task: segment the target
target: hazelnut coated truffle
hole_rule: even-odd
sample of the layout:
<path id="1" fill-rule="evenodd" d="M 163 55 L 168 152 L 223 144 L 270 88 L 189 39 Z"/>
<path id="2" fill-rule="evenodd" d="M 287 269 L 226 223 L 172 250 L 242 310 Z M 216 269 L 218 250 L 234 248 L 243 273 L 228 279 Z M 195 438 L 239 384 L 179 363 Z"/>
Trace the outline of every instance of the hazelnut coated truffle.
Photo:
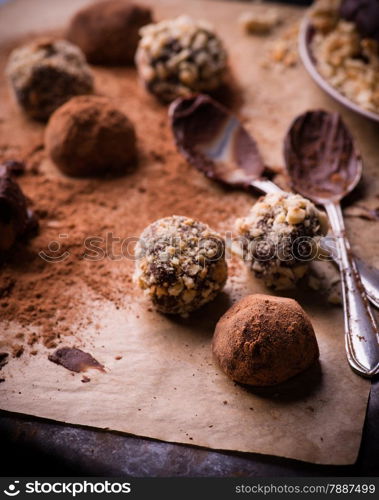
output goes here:
<path id="1" fill-rule="evenodd" d="M 82 52 L 79 48 L 64 40 L 42 39 L 12 50 L 7 65 L 6 72 L 17 101 L 23 110 L 31 117 L 37 120 L 45 121 L 60 106 L 72 97 L 78 95 L 92 93 L 93 89 L 93 76 Z"/>
<path id="2" fill-rule="evenodd" d="M 285 193 L 273 193 L 262 197 L 257 201 L 246 217 L 237 220 L 236 227 L 239 234 L 244 259 L 257 277 L 262 279 L 268 287 L 278 290 L 293 288 L 298 280 L 304 276 L 308 269 L 310 262 L 319 256 L 320 251 L 319 246 L 321 236 L 325 235 L 328 230 L 327 215 L 322 212 L 310 201 L 297 194 Z"/>
<path id="3" fill-rule="evenodd" d="M 107 98 L 98 96 L 80 96 L 72 99 L 57 110 L 51 117 L 48 123 L 45 134 L 45 144 L 48 154 L 61 171 L 67 175 L 78 177 L 82 176 L 119 175 L 125 173 L 135 165 L 136 155 L 136 136 L 134 126 L 125 114 L 121 111 Z"/>
<path id="4" fill-rule="evenodd" d="M 142 36 L 137 49 L 136 58 L 137 69 L 141 78 L 148 90 L 164 101 L 169 102 L 177 97 L 186 95 L 193 92 L 205 92 L 214 90 L 222 84 L 227 66 L 227 54 L 220 39 L 208 23 L 201 21 L 196 21 L 185 15 L 178 18 L 148 25 L 142 28 L 140 32 Z"/>
<path id="5" fill-rule="evenodd" d="M 269 386 L 278 384 L 302 372 L 314 363 L 319 357 L 318 345 L 310 319 L 298 303 L 292 299 L 257 294 L 247 296 L 231 307 L 221 318 L 217 323 L 212 344 L 212 348 L 214 355 L 224 372 L 233 380 L 240 383 L 256 386 Z"/>
<path id="6" fill-rule="evenodd" d="M 173 215 L 156 221 L 145 228 L 136 246 L 136 268 L 134 279 L 138 286 L 143 289 L 160 312 L 185 316 L 215 298 L 225 284 L 227 277 L 227 266 L 224 254 L 226 245 L 220 235 L 201 222 L 186 217 Z"/>
<path id="7" fill-rule="evenodd" d="M 127 0 L 107 0 L 92 4 L 82 9 L 75 14 L 70 23 L 66 35 L 67 39 L 81 48 L 90 63 L 105 65 L 129 65 L 134 64 L 134 59 L 139 39 L 139 29 L 143 26 L 152 22 L 152 16 L 149 8 L 132 3 Z"/>

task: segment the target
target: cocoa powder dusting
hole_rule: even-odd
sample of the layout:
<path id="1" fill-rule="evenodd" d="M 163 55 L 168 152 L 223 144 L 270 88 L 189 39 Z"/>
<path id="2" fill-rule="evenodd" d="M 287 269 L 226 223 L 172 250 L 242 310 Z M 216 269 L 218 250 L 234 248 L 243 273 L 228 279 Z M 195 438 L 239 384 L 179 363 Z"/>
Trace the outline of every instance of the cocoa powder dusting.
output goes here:
<path id="1" fill-rule="evenodd" d="M 132 253 L 133 241 L 128 243 L 127 238 L 136 238 L 148 224 L 159 218 L 179 214 L 198 219 L 221 232 L 232 229 L 235 217 L 245 214 L 253 201 L 250 194 L 229 191 L 211 182 L 184 161 L 176 150 L 170 129 L 166 108 L 146 93 L 139 83 L 135 69 L 92 67 L 97 94 L 107 96 L 114 100 L 115 106 L 126 113 L 136 128 L 138 149 L 138 164 L 136 170 L 122 177 L 101 179 L 77 179 L 65 177 L 49 160 L 44 149 L 44 126 L 27 118 L 12 100 L 5 78 L 0 78 L 0 161 L 12 160 L 25 161 L 25 171 L 17 180 L 39 218 L 40 226 L 39 234 L 25 244 L 18 243 L 8 259 L 0 268 L 0 318 L 4 321 L 18 321 L 25 330 L 24 346 L 35 353 L 41 343 L 50 348 L 58 347 L 69 336 L 76 335 L 76 328 L 91 326 L 91 312 L 88 308 L 88 291 L 98 299 L 112 301 L 118 308 L 125 308 L 142 294 L 132 283 L 135 262 L 124 254 Z M 3 76 L 7 57 L 12 48 L 26 41 L 26 37 L 0 48 L 0 71 Z M 120 257 L 122 240 L 124 256 Z M 228 276 L 234 276 L 232 267 Z"/>

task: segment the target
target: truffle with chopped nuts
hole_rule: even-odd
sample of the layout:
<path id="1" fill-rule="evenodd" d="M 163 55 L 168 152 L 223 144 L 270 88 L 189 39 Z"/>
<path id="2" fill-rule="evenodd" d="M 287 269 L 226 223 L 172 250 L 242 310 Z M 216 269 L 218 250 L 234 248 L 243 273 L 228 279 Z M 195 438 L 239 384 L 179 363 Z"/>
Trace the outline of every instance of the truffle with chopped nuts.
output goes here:
<path id="1" fill-rule="evenodd" d="M 132 3 L 127 0 L 105 0 L 86 6 L 75 14 L 70 23 L 66 35 L 67 39 L 79 46 L 83 51 L 88 61 L 93 64 L 116 65 L 129 65 L 134 63 L 134 59 L 139 39 L 139 29 L 143 26 L 152 22 L 151 10 L 146 7 Z"/>
<path id="2" fill-rule="evenodd" d="M 248 262 L 256 276 L 263 279 L 266 285 L 278 290 L 292 288 L 296 283 L 307 271 L 309 262 L 319 255 L 319 243 L 320 237 L 326 234 L 328 229 L 327 216 L 317 209 L 313 203 L 299 195 L 287 193 L 276 193 L 267 195 L 259 199 L 245 218 L 238 219 L 236 225 L 240 237 L 244 260 Z"/>
<path id="3" fill-rule="evenodd" d="M 136 247 L 136 271 L 134 277 L 135 282 L 141 287 L 150 298 L 157 309 L 163 313 L 185 315 L 215 298 L 224 285 L 227 277 L 227 267 L 224 254 L 225 246 L 223 238 L 206 225 L 193 219 L 181 216 L 172 216 L 157 220 L 144 230 Z"/>
<path id="4" fill-rule="evenodd" d="M 175 19 L 163 21 L 159 23 L 147 25 L 141 29 L 141 38 L 136 55 L 136 63 L 139 74 L 147 89 L 164 101 L 169 102 L 175 98 L 193 92 L 205 92 L 214 90 L 222 84 L 226 70 L 227 56 L 221 41 L 208 24 L 202 21 L 196 21 L 186 16 L 181 16 Z"/>
<path id="5" fill-rule="evenodd" d="M 310 319 L 298 303 L 293 299 L 257 294 L 247 296 L 232 306 L 221 318 L 217 324 L 212 344 L 212 349 L 215 357 L 226 374 L 234 381 L 255 386 L 271 386 L 283 382 L 310 367 L 319 358 L 319 351 L 316 337 Z"/>
<path id="6" fill-rule="evenodd" d="M 6 70 L 10 83 L 19 104 L 28 115 L 37 120 L 47 120 L 52 112 L 73 96 L 91 93 L 93 89 L 93 76 L 83 54 L 79 48 L 64 40 L 42 39 L 15 49 L 10 55 Z"/>

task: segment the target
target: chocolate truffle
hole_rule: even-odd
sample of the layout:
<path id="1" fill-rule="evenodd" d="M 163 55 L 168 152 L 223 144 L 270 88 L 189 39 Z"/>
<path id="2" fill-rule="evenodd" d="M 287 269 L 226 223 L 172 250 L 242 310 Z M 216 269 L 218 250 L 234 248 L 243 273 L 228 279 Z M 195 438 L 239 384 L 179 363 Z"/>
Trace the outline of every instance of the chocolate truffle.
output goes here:
<path id="1" fill-rule="evenodd" d="M 30 43 L 14 50 L 10 55 L 6 70 L 10 83 L 19 104 L 30 117 L 39 120 L 46 120 L 52 112 L 73 96 L 91 93 L 93 89 L 93 77 L 83 54 L 79 48 L 64 40 L 57 40 L 45 39 Z"/>
<path id="2" fill-rule="evenodd" d="M 106 65 L 129 65 L 134 63 L 134 59 L 139 39 L 139 29 L 143 26 L 152 22 L 151 12 L 149 8 L 131 3 L 124 0 L 107 0 L 90 5 L 77 12 L 72 19 L 66 34 L 67 39 L 81 48 L 90 63 Z"/>
<path id="3" fill-rule="evenodd" d="M 205 224 L 187 217 L 179 216 L 172 216 L 155 221 L 144 230 L 136 247 L 136 269 L 134 280 L 145 292 L 150 298 L 157 309 L 163 313 L 185 315 L 212 300 L 224 286 L 227 276 L 227 266 L 224 255 L 225 245 L 223 238 Z"/>
<path id="4" fill-rule="evenodd" d="M 237 220 L 236 224 L 240 239 L 244 259 L 250 266 L 256 277 L 263 279 L 266 285 L 278 290 L 292 288 L 296 283 L 307 271 L 309 263 L 319 255 L 319 243 L 321 236 L 327 234 L 328 224 L 326 215 L 315 207 L 313 203 L 297 194 L 283 193 L 273 193 L 260 198 L 246 217 Z"/>
<path id="5" fill-rule="evenodd" d="M 355 24 L 360 35 L 365 38 L 371 38 L 379 42 L 379 0 L 342 0 L 341 7 L 341 17 Z"/>
<path id="6" fill-rule="evenodd" d="M 212 344 L 213 353 L 225 373 L 234 381 L 255 386 L 271 386 L 282 382 L 305 370 L 318 359 L 319 355 L 318 345 L 310 319 L 298 303 L 292 299 L 257 294 L 247 296 L 231 307 L 221 318 L 217 323 Z"/>
<path id="7" fill-rule="evenodd" d="M 57 110 L 51 117 L 46 128 L 45 143 L 48 154 L 63 173 L 72 176 L 97 176 L 106 174 L 117 175 L 125 173 L 135 165 L 136 153 L 136 137 L 134 127 L 126 115 L 122 112 L 107 98 L 98 96 L 80 96 L 72 99 Z"/>
<path id="8" fill-rule="evenodd" d="M 221 85 L 226 71 L 227 55 L 222 42 L 207 23 L 200 21 L 196 21 L 186 16 L 182 16 L 175 19 L 145 26 L 141 30 L 142 37 L 139 43 L 136 55 L 136 62 L 139 75 L 149 91 L 156 95 L 161 99 L 168 102 L 179 96 L 194 92 L 212 91 Z"/>
<path id="9" fill-rule="evenodd" d="M 7 164 L 0 165 L 0 253 L 9 250 L 14 244 L 18 238 L 24 236 L 26 232 L 31 229 L 32 221 L 35 225 L 37 220 L 33 219 L 33 214 L 28 211 L 26 199 L 22 191 L 17 183 L 12 176 L 12 167 L 16 162 L 9 163 L 10 169 Z"/>

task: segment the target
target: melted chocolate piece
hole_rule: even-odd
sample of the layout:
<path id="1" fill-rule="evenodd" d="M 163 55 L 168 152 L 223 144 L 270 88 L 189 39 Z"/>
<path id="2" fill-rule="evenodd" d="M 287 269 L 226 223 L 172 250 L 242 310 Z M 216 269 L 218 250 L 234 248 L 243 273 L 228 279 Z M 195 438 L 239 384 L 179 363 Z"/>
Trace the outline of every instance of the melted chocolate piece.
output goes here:
<path id="1" fill-rule="evenodd" d="M 177 99 L 171 106 L 169 111 L 173 133 L 178 149 L 190 163 L 207 175 L 208 177 L 233 186 L 246 188 L 254 180 L 262 176 L 264 165 L 255 141 L 242 126 L 238 119 L 230 114 L 228 110 L 208 96 L 201 94 Z"/>
<path id="2" fill-rule="evenodd" d="M 360 155 L 355 146 L 352 136 L 338 113 L 331 113 L 321 110 L 306 112 L 294 120 L 285 138 L 284 147 L 284 154 L 287 168 L 291 178 L 292 185 L 296 191 L 307 197 L 320 202 L 340 200 L 343 196 L 353 189 L 359 180 L 362 168 Z"/>
<path id="3" fill-rule="evenodd" d="M 17 239 L 25 235 L 38 227 L 38 222 L 36 217 L 32 211 L 27 208 L 27 200 L 17 183 L 11 175 L 15 175 L 15 167 L 19 167 L 18 162 L 8 162 L 0 166 L 0 251 L 6 251 L 10 249 Z"/>
<path id="4" fill-rule="evenodd" d="M 77 373 L 86 371 L 89 369 L 96 369 L 100 371 L 105 372 L 104 366 L 97 361 L 93 356 L 77 348 L 64 347 L 58 349 L 52 354 L 48 356 L 48 359 L 53 362 L 64 367 L 69 370 Z"/>
<path id="5" fill-rule="evenodd" d="M 379 0 L 343 0 L 340 9 L 341 17 L 355 24 L 359 33 L 362 37 L 374 39 L 379 42 Z"/>

